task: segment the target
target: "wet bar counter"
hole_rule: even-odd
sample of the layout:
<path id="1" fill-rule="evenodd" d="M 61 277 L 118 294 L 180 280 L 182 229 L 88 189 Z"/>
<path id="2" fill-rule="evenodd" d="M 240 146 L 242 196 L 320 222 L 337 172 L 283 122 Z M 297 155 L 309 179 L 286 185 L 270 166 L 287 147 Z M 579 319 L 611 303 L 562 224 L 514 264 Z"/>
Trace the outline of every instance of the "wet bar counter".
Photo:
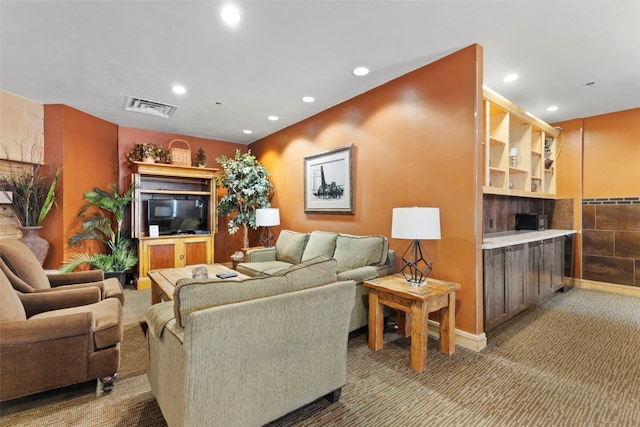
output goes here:
<path id="1" fill-rule="evenodd" d="M 539 231 L 525 230 L 515 230 L 493 233 L 488 233 L 483 236 L 483 241 L 482 250 L 491 249 L 510 246 L 525 243 L 537 241 L 575 234 L 576 230 L 569 230 L 552 229 L 548 230 Z"/>

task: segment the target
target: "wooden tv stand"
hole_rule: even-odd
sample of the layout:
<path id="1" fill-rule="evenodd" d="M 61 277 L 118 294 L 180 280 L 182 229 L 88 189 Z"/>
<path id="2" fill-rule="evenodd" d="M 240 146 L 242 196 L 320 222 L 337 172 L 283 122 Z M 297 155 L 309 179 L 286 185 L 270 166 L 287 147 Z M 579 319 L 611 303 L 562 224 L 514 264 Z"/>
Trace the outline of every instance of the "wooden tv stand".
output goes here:
<path id="1" fill-rule="evenodd" d="M 147 274 L 151 270 L 184 267 L 188 265 L 203 264 L 212 264 L 214 259 L 214 230 L 216 229 L 217 207 L 215 176 L 217 169 L 136 162 L 132 166 L 132 184 L 136 186 L 135 197 L 132 206 L 132 234 L 138 241 L 138 254 L 139 260 L 138 269 L 137 290 L 151 288 L 151 281 Z M 195 198 L 207 200 L 208 234 L 185 234 L 150 237 L 147 221 L 146 202 L 153 198 L 169 198 L 172 197 Z"/>

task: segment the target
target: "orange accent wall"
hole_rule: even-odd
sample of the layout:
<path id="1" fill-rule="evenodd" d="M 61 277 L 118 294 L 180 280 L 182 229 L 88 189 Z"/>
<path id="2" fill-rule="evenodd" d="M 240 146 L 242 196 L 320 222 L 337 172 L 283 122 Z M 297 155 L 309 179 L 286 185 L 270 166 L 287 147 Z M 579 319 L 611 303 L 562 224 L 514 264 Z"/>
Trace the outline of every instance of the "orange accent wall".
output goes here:
<path id="1" fill-rule="evenodd" d="M 481 104 L 482 96 L 482 46 L 473 45 L 405 75 L 252 144 L 251 149 L 272 174 L 275 191 L 273 206 L 281 209 L 281 225 L 274 230 L 288 229 L 303 231 L 323 230 L 357 234 L 381 234 L 390 238 L 392 208 L 414 205 L 440 207 L 442 240 L 423 242 L 433 261 L 432 277 L 460 283 L 463 289 L 457 293 L 456 328 L 475 334 L 482 332 L 481 175 L 480 136 L 478 131 L 482 118 Z M 303 167 L 304 157 L 354 143 L 354 215 L 304 213 Z M 409 244 L 406 240 L 390 239 L 390 246 L 400 256 Z"/>
<path id="2" fill-rule="evenodd" d="M 568 121 L 554 124 L 554 126 L 559 126 L 563 129 L 558 139 L 560 146 L 559 150 L 559 155 L 556 160 L 557 169 L 556 186 L 557 199 L 573 199 L 573 226 L 574 230 L 582 230 L 582 193 L 583 189 L 582 178 L 582 169 L 583 147 L 582 143 L 583 135 L 583 119 L 575 119 Z M 573 277 L 578 278 L 582 278 L 582 252 L 581 248 L 582 242 L 582 236 L 579 232 L 574 239 L 574 266 Z"/>
<path id="3" fill-rule="evenodd" d="M 563 136 L 561 153 L 557 160 L 558 169 L 557 186 L 557 198 L 574 198 L 574 226 L 576 230 L 582 231 L 582 198 L 636 197 L 640 195 L 640 108 L 611 113 L 553 124 L 563 128 Z M 581 232 L 576 235 L 574 277 L 582 279 L 582 236 Z"/>
<path id="4" fill-rule="evenodd" d="M 217 140 L 196 137 L 121 126 L 118 129 L 118 154 L 120 175 L 119 180 L 120 188 L 128 188 L 131 182 L 131 173 L 128 162 L 124 159 L 126 154 L 132 149 L 134 143 L 157 143 L 167 150 L 172 139 L 184 139 L 189 143 L 193 159 L 199 148 L 203 149 L 207 157 L 207 166 L 213 168 L 220 168 L 215 159 L 221 156 L 233 157 L 238 148 L 244 153 L 248 149 L 247 145 Z M 218 218 L 218 232 L 215 237 L 215 247 L 214 254 L 215 262 L 230 262 L 230 255 L 242 248 L 242 231 L 230 236 L 227 231 L 226 218 Z M 220 188 L 218 192 L 218 197 L 224 194 Z M 128 227 L 130 218 L 125 218 Z M 185 145 L 179 145 L 181 149 Z"/>
<path id="5" fill-rule="evenodd" d="M 110 183 L 116 183 L 118 171 L 117 154 L 117 129 L 116 125 L 67 106 L 66 105 L 44 105 L 45 159 L 46 168 L 52 173 L 61 165 L 62 169 L 57 188 L 57 204 L 43 222 L 42 236 L 50 242 L 50 250 L 43 267 L 55 269 L 59 267 L 64 259 L 68 259 L 76 251 L 85 252 L 80 248 L 69 248 L 67 242 L 70 236 L 78 230 L 76 214 L 84 202 L 83 193 L 95 187 L 107 188 Z"/>
<path id="6" fill-rule="evenodd" d="M 630 110 L 590 117 L 584 120 L 584 160 L 583 167 L 584 185 L 583 198 L 618 197 L 627 197 L 640 196 L 640 107 Z"/>

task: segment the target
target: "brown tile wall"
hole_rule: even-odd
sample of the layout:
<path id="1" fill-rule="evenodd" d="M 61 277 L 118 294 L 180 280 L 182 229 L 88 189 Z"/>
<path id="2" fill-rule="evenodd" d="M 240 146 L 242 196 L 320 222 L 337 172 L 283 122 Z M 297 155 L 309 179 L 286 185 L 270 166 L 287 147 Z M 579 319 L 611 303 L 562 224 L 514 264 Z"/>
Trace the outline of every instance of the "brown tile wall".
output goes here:
<path id="1" fill-rule="evenodd" d="M 543 199 L 506 196 L 485 194 L 483 197 L 483 233 L 489 233 L 515 230 L 515 217 L 516 213 L 544 213 Z"/>
<path id="2" fill-rule="evenodd" d="M 515 215 L 518 213 L 535 213 L 546 214 L 549 219 L 549 227 L 557 229 L 573 229 L 573 199 L 557 199 L 559 200 L 506 196 L 486 194 L 483 197 L 483 233 L 490 233 L 515 230 Z"/>
<path id="3" fill-rule="evenodd" d="M 640 286 L 640 197 L 627 197 L 623 198 L 584 199 L 582 208 L 583 244 L 583 279 L 600 281 L 632 286 Z"/>

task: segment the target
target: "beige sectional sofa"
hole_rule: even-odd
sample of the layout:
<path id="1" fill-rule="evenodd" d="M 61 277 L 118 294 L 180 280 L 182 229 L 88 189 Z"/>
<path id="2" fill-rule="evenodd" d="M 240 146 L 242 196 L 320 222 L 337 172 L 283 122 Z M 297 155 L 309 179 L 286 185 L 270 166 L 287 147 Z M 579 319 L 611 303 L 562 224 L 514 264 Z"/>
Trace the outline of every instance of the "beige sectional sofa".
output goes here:
<path id="1" fill-rule="evenodd" d="M 254 249 L 247 252 L 245 262 L 238 264 L 236 268 L 238 272 L 254 277 L 272 274 L 318 256 L 324 255 L 336 259 L 337 263 L 337 280 L 353 280 L 357 283 L 356 290 L 355 303 L 351 314 L 349 332 L 359 329 L 367 325 L 368 321 L 368 288 L 364 287 L 362 282 L 382 276 L 392 274 L 395 256 L 395 252 L 389 249 L 388 240 L 385 236 L 374 235 L 370 236 L 360 236 L 320 231 L 314 231 L 310 233 L 301 233 L 289 230 L 282 230 L 274 247 Z"/>
<path id="2" fill-rule="evenodd" d="M 337 261 L 325 256 L 315 258 L 268 276 L 243 279 L 181 279 L 177 284 L 173 301 L 153 305 L 144 316 L 148 324 L 149 364 L 148 375 L 152 391 L 169 426 L 259 426 L 276 419 L 323 396 L 336 401 L 346 380 L 346 367 L 348 328 L 355 292 L 355 281 L 339 281 L 336 273 Z"/>

